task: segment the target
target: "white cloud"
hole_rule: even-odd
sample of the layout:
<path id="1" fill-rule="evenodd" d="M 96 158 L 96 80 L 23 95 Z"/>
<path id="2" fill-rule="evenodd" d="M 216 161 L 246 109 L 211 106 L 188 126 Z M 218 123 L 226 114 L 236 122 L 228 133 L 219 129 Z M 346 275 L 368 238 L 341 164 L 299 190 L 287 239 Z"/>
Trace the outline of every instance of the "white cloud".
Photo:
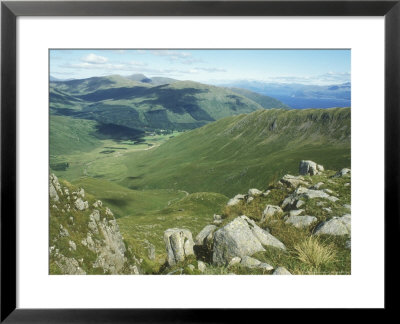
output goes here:
<path id="1" fill-rule="evenodd" d="M 87 63 L 90 64 L 104 64 L 109 60 L 105 57 L 101 56 L 91 53 L 81 59 L 82 61 Z"/>
<path id="2" fill-rule="evenodd" d="M 170 50 L 149 50 L 148 52 L 151 54 L 158 56 L 163 56 L 167 58 L 168 60 L 181 63 L 182 64 L 190 64 L 203 62 L 202 60 L 197 58 L 193 57 L 191 53 L 187 52 Z M 146 51 L 142 51 L 143 54 Z"/>
<path id="3" fill-rule="evenodd" d="M 296 83 L 300 84 L 317 85 L 325 85 L 346 83 L 351 81 L 351 74 L 348 72 L 329 72 L 320 75 L 308 76 L 292 76 L 288 75 L 282 76 L 273 76 L 267 77 L 263 79 L 264 82 L 285 83 L 291 84 Z"/>

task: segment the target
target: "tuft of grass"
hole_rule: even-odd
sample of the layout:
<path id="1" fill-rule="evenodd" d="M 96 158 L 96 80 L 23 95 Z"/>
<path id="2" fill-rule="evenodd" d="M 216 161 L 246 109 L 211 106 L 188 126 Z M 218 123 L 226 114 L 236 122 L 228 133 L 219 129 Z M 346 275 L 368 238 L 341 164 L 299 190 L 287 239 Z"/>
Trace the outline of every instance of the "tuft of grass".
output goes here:
<path id="1" fill-rule="evenodd" d="M 322 266 L 336 261 L 336 252 L 334 248 L 331 244 L 325 244 L 319 241 L 319 239 L 313 236 L 311 236 L 303 241 L 295 245 L 294 248 L 297 258 L 302 262 L 311 266 L 315 269 L 320 269 Z"/>

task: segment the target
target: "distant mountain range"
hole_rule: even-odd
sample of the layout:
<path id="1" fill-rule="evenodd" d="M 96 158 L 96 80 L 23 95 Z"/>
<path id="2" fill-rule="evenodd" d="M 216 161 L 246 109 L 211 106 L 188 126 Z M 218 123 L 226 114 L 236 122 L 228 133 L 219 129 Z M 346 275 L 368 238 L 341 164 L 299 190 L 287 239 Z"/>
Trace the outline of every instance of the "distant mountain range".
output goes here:
<path id="1" fill-rule="evenodd" d="M 242 80 L 244 81 L 238 81 L 223 83 L 219 86 L 234 87 L 250 90 L 251 91 L 263 95 L 270 96 L 279 100 L 293 108 L 297 109 L 312 108 L 351 107 L 351 83 L 348 82 L 340 84 L 326 85 L 313 85 L 281 83 L 276 83 Z"/>
<path id="2" fill-rule="evenodd" d="M 132 138 L 132 132 L 140 133 L 157 129 L 172 130 L 183 130 L 196 128 L 225 117 L 251 112 L 262 109 L 279 108 L 289 109 L 289 107 L 278 100 L 246 90 L 213 86 L 191 81 L 179 81 L 174 79 L 158 77 L 149 78 L 141 74 L 137 74 L 126 77 L 116 75 L 83 79 L 76 79 L 67 81 L 55 80 L 50 76 L 50 114 L 55 115 L 97 121 L 97 128 L 100 133 L 106 132 L 107 136 L 112 138 L 113 132 L 117 139 Z"/>

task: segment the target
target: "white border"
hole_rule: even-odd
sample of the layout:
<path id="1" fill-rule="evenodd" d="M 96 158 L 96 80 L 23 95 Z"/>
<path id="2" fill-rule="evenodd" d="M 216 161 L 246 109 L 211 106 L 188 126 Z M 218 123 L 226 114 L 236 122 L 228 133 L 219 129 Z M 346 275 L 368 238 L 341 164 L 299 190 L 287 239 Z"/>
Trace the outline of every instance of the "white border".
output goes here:
<path id="1" fill-rule="evenodd" d="M 195 307 L 254 308 L 285 307 L 383 307 L 383 187 L 384 155 L 384 18 L 270 18 L 203 18 L 199 17 L 179 18 L 64 18 L 18 17 L 18 220 L 18 308 L 76 308 L 89 307 L 100 308 Z M 48 48 L 106 48 L 352 48 L 352 190 L 353 234 L 352 276 L 345 276 L 154 276 L 48 276 L 48 220 L 47 216 L 48 168 Z"/>

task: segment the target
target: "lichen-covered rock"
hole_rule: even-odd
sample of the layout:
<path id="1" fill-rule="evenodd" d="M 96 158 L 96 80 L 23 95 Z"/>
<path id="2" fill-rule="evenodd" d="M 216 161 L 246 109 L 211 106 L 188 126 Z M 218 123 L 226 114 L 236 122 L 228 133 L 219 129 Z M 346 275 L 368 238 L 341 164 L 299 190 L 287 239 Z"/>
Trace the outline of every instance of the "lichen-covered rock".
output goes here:
<path id="1" fill-rule="evenodd" d="M 212 243 L 213 238 L 213 234 L 217 227 L 214 225 L 207 225 L 199 232 L 195 239 L 195 245 L 206 246 Z"/>
<path id="2" fill-rule="evenodd" d="M 237 204 L 244 199 L 245 199 L 245 195 L 239 194 L 229 200 L 227 204 L 227 206 L 233 206 Z"/>
<path id="3" fill-rule="evenodd" d="M 286 268 L 282 267 L 278 267 L 273 273 L 273 275 L 292 275 Z"/>
<path id="4" fill-rule="evenodd" d="M 273 270 L 273 267 L 270 265 L 266 263 L 262 263 L 262 262 L 254 258 L 248 256 L 244 256 L 241 260 L 240 264 L 245 267 L 252 268 L 258 268 L 268 270 Z"/>
<path id="5" fill-rule="evenodd" d="M 283 213 L 283 211 L 281 208 L 281 207 L 273 205 L 266 205 L 266 206 L 263 212 L 261 221 L 264 221 L 269 218 L 276 215 L 276 214 Z"/>
<path id="6" fill-rule="evenodd" d="M 239 264 L 241 262 L 241 258 L 239 257 L 235 257 L 231 259 L 228 264 L 228 267 L 230 267 L 236 264 Z"/>
<path id="7" fill-rule="evenodd" d="M 289 212 L 289 216 L 298 216 L 305 210 L 301 209 L 296 209 L 298 210 L 292 210 Z"/>
<path id="8" fill-rule="evenodd" d="M 70 248 L 75 251 L 76 249 L 76 244 L 72 241 L 70 239 L 69 244 Z"/>
<path id="9" fill-rule="evenodd" d="M 338 198 L 330 195 L 324 191 L 322 190 L 318 190 L 310 189 L 303 187 L 298 187 L 292 194 L 285 198 L 282 204 L 282 208 L 285 209 L 291 209 L 297 206 L 298 201 L 302 199 L 311 199 L 320 198 L 329 200 L 333 202 L 337 202 Z"/>
<path id="10" fill-rule="evenodd" d="M 335 178 L 347 176 L 350 176 L 351 172 L 351 169 L 345 168 L 342 169 L 336 173 L 333 177 Z"/>
<path id="11" fill-rule="evenodd" d="M 50 199 L 51 199 L 57 202 L 58 200 L 59 202 L 59 197 L 55 188 L 53 184 L 51 182 L 50 184 L 49 191 Z"/>
<path id="12" fill-rule="evenodd" d="M 81 211 L 88 209 L 89 206 L 87 201 L 83 201 L 81 198 L 77 198 L 75 201 L 74 206 L 75 204 L 76 209 L 80 210 Z"/>
<path id="13" fill-rule="evenodd" d="M 331 219 L 327 221 L 322 223 L 316 228 L 315 233 L 317 235 L 323 234 L 332 235 L 342 236 L 343 235 L 351 235 L 351 214 L 347 214 L 341 217 L 334 217 Z"/>
<path id="14" fill-rule="evenodd" d="M 307 184 L 307 183 L 302 176 L 295 176 L 287 174 L 288 175 L 284 175 L 280 180 L 280 182 L 288 187 L 292 188 L 296 188 L 301 185 L 306 186 Z"/>
<path id="15" fill-rule="evenodd" d="M 73 258 L 67 257 L 57 252 L 54 255 L 55 260 L 55 264 L 59 267 L 60 271 L 65 274 L 78 275 L 84 275 L 87 273 L 82 269 L 81 269 L 77 260 Z"/>
<path id="16" fill-rule="evenodd" d="M 304 228 L 309 226 L 316 222 L 317 222 L 317 218 L 313 216 L 306 215 L 304 216 L 290 216 L 285 219 L 285 223 L 290 224 L 291 224 L 297 228 Z"/>
<path id="17" fill-rule="evenodd" d="M 214 233 L 213 246 L 213 263 L 220 265 L 226 265 L 234 256 L 242 257 L 248 255 L 252 255 L 257 252 L 265 250 L 258 239 L 256 238 L 251 230 L 246 216 L 242 216 L 235 219 Z"/>
<path id="18" fill-rule="evenodd" d="M 272 191 L 269 190 L 265 190 L 267 191 L 263 192 L 262 196 L 265 197 L 267 197 L 270 193 Z"/>
<path id="19" fill-rule="evenodd" d="M 310 189 L 314 189 L 317 190 L 323 185 L 325 184 L 323 182 L 319 182 L 310 187 Z"/>
<path id="20" fill-rule="evenodd" d="M 238 217 L 214 233 L 213 246 L 213 263 L 219 265 L 226 265 L 232 258 L 237 257 L 243 258 L 245 256 L 250 256 L 257 252 L 266 251 L 263 246 L 272 246 L 285 249 L 284 245 L 277 239 L 266 231 L 257 226 L 254 221 L 253 221 L 244 215 Z"/>
<path id="21" fill-rule="evenodd" d="M 200 261 L 198 261 L 198 270 L 203 273 L 206 269 L 206 264 L 204 262 Z"/>
<path id="22" fill-rule="evenodd" d="M 67 229 L 62 226 L 64 225 L 60 224 L 59 231 L 59 235 L 62 237 L 68 237 L 69 235 L 69 233 Z"/>
<path id="23" fill-rule="evenodd" d="M 323 171 L 323 166 L 318 166 L 317 163 L 314 162 L 309 160 L 302 160 L 299 165 L 299 174 L 302 175 L 312 175 L 310 176 L 316 175 L 320 173 L 320 171 Z"/>
<path id="24" fill-rule="evenodd" d="M 253 188 L 254 189 L 249 189 L 248 193 L 248 197 L 249 196 L 253 197 L 258 196 L 262 194 L 262 191 L 261 191 L 257 189 Z"/>
<path id="25" fill-rule="evenodd" d="M 217 225 L 221 224 L 222 222 L 222 216 L 217 214 L 214 214 L 213 217 L 213 223 Z"/>
<path id="26" fill-rule="evenodd" d="M 93 206 L 96 208 L 101 208 L 102 206 L 103 205 L 101 200 L 97 200 L 94 204 L 93 202 Z"/>
<path id="27" fill-rule="evenodd" d="M 194 255 L 193 247 L 194 245 L 191 232 L 185 229 L 171 228 L 173 229 L 167 229 L 164 233 L 164 240 L 166 247 L 168 264 L 171 266 L 179 262 L 183 261 L 186 257 L 190 255 Z"/>

